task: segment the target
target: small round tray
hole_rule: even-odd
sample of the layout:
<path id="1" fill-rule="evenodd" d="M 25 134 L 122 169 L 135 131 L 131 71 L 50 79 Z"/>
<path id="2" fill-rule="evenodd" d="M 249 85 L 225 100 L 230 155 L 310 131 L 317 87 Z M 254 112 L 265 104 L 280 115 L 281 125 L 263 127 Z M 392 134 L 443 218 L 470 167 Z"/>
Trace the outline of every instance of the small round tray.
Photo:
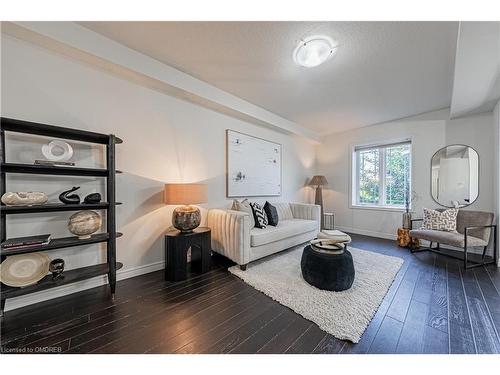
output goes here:
<path id="1" fill-rule="evenodd" d="M 344 244 L 339 242 L 338 240 L 324 239 L 316 239 L 311 241 L 310 242 L 311 248 L 316 251 L 321 252 L 332 254 L 341 254 L 343 253 L 345 248 Z"/>

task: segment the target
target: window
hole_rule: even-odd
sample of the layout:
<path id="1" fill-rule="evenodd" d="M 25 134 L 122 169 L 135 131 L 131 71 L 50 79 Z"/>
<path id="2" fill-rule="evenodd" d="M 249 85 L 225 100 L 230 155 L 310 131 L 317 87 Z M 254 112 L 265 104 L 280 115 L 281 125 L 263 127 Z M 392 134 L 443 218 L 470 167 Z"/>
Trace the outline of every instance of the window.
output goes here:
<path id="1" fill-rule="evenodd" d="M 410 141 L 405 141 L 386 145 L 372 146 L 360 146 L 354 148 L 353 159 L 353 184 L 352 201 L 353 205 L 396 208 L 404 208 L 406 196 L 411 190 L 411 145 Z"/>

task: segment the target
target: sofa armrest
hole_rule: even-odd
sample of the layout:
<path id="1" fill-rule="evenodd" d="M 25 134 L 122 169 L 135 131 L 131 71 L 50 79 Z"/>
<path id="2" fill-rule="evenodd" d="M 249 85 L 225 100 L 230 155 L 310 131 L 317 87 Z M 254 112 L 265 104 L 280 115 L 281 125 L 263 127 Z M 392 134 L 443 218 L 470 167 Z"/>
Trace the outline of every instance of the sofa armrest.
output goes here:
<path id="1" fill-rule="evenodd" d="M 313 220 L 317 221 L 318 225 L 318 233 L 320 229 L 321 215 L 321 207 L 318 205 L 312 204 L 294 203 L 290 203 L 290 207 L 292 212 L 293 217 L 299 219 Z"/>
<path id="2" fill-rule="evenodd" d="M 247 213 L 233 210 L 213 209 L 208 210 L 207 226 L 211 228 L 211 241 L 212 249 L 218 253 L 223 255 L 240 265 L 244 265 L 250 262 L 250 215 Z"/>

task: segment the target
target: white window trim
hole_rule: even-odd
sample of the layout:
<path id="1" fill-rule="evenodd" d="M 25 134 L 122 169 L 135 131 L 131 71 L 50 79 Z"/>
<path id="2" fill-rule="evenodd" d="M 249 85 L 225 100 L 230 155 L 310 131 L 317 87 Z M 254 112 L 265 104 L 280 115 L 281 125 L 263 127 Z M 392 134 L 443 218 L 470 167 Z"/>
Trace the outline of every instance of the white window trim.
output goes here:
<path id="1" fill-rule="evenodd" d="M 385 146 L 398 143 L 403 143 L 407 142 L 410 143 L 410 169 L 409 173 L 410 177 L 410 191 L 412 191 L 413 181 L 413 142 L 411 137 L 391 139 L 378 142 L 350 144 L 349 173 L 349 209 L 356 209 L 382 211 L 403 212 L 406 210 L 404 206 L 394 206 L 371 204 L 361 204 L 357 202 L 357 187 L 358 179 L 356 178 L 359 164 L 359 158 L 357 157 L 356 148 L 362 147 L 365 148 L 373 148 Z M 410 201 L 409 211 L 412 209 L 412 205 Z M 385 196 L 385 187 L 384 185 L 383 193 Z M 385 161 L 382 166 L 385 170 Z M 383 179 L 382 184 L 385 184 L 385 179 Z M 384 153 L 382 157 L 386 157 Z"/>

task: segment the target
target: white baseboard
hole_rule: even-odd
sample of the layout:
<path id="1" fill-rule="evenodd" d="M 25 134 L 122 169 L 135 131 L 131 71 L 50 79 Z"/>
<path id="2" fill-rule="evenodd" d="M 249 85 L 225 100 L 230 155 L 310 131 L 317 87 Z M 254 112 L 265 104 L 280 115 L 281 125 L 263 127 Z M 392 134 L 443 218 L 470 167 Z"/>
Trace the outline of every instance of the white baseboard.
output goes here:
<path id="1" fill-rule="evenodd" d="M 337 229 L 341 231 L 346 232 L 363 235 L 379 238 L 389 239 L 391 240 L 395 240 L 397 239 L 397 235 L 392 233 L 386 233 L 380 232 L 361 229 L 357 228 L 342 226 L 336 226 L 335 229 Z"/>
<path id="2" fill-rule="evenodd" d="M 107 276 L 103 275 L 90 279 L 65 285 L 51 289 L 22 296 L 8 299 L 6 301 L 5 311 L 12 310 L 21 307 L 44 301 L 78 292 L 103 285 L 108 284 Z M 124 269 L 117 271 L 117 280 L 121 280 L 160 270 L 164 268 L 164 261 L 161 261 L 153 263 Z"/>
<path id="3" fill-rule="evenodd" d="M 336 226 L 336 229 L 346 232 L 363 235 L 379 238 L 394 240 L 398 239 L 396 234 L 379 232 L 367 230 L 356 228 L 341 226 Z M 468 249 L 468 253 L 478 254 L 482 254 L 482 249 L 473 248 Z M 441 248 L 452 250 L 461 250 L 461 249 L 445 245 L 441 245 Z M 430 244 L 426 241 L 421 241 L 422 245 L 427 246 Z"/>

